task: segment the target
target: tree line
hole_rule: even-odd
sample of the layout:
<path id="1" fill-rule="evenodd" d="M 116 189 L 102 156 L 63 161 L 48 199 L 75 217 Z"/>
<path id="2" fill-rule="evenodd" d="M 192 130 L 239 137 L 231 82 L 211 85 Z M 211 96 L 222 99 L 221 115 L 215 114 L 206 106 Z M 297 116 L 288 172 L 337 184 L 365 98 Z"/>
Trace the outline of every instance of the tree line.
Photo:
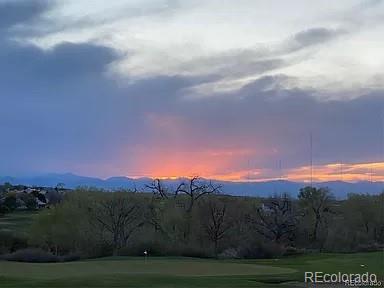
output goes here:
<path id="1" fill-rule="evenodd" d="M 135 191 L 106 192 L 101 190 L 86 188 L 79 188 L 72 192 L 66 193 L 62 201 L 39 213 L 35 218 L 28 235 L 28 246 L 38 247 L 57 255 L 79 254 L 83 257 L 94 257 L 112 255 L 142 255 L 145 250 L 151 255 L 211 257 L 262 258 L 314 251 L 339 252 L 370 251 L 382 248 L 384 243 L 384 194 L 376 195 L 350 194 L 346 200 L 336 200 L 329 189 L 323 188 L 306 187 L 300 190 L 297 197 L 293 198 L 286 194 L 276 195 L 267 198 L 227 196 L 220 193 L 221 187 L 194 176 L 174 188 L 166 187 L 159 178 L 146 187 L 152 193 L 143 193 Z"/>

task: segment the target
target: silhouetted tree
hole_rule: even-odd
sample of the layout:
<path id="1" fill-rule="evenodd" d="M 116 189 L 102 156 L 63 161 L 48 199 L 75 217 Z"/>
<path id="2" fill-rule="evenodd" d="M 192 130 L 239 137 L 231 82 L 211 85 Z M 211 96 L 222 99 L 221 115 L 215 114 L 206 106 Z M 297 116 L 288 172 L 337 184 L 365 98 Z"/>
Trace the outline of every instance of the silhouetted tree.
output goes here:
<path id="1" fill-rule="evenodd" d="M 214 248 L 214 253 L 217 258 L 218 255 L 218 247 L 219 241 L 225 237 L 229 231 L 232 225 L 230 217 L 228 211 L 227 204 L 219 199 L 215 199 L 211 198 L 203 204 L 202 212 L 203 218 L 203 225 L 205 232 L 209 239 L 213 242 Z"/>
<path id="2" fill-rule="evenodd" d="M 96 226 L 98 226 L 102 234 L 107 234 L 106 241 L 111 242 L 113 249 L 113 254 L 117 255 L 120 249 L 126 246 L 129 239 L 134 231 L 144 224 L 143 214 L 144 215 L 143 207 L 134 199 L 125 195 L 128 193 L 120 193 L 116 192 L 109 195 L 109 197 L 104 197 L 95 202 L 94 206 L 90 208 L 92 214 L 92 218 L 95 222 Z"/>
<path id="3" fill-rule="evenodd" d="M 256 216 L 253 220 L 254 227 L 258 233 L 262 235 L 266 238 L 275 242 L 278 243 L 285 239 L 290 239 L 296 228 L 297 221 L 296 220 L 296 216 L 293 208 L 292 201 L 288 195 L 284 195 L 280 197 L 278 196 L 272 197 L 263 202 L 262 206 L 256 208 Z"/>
<path id="4" fill-rule="evenodd" d="M 162 198 L 168 198 L 168 189 L 164 186 L 162 181 L 159 179 L 154 179 L 152 183 L 148 185 L 145 185 L 145 187 L 151 191 L 155 196 L 159 196 Z"/>
<path id="5" fill-rule="evenodd" d="M 202 196 L 210 194 L 219 193 L 221 188 L 221 185 L 213 184 L 212 181 L 206 182 L 208 181 L 204 181 L 197 176 L 195 176 L 186 181 L 181 183 L 176 190 L 176 195 L 180 194 L 178 193 L 183 193 L 188 196 L 189 202 L 189 204 L 187 210 L 189 212 L 192 210 L 194 205 Z"/>
<path id="6" fill-rule="evenodd" d="M 333 201 L 334 197 L 327 188 L 306 187 L 301 189 L 298 196 L 300 204 L 303 210 L 303 216 L 312 218 L 314 223 L 313 226 L 312 235 L 313 241 L 318 241 L 318 234 L 320 226 L 324 221 L 327 214 L 331 213 L 331 208 Z"/>

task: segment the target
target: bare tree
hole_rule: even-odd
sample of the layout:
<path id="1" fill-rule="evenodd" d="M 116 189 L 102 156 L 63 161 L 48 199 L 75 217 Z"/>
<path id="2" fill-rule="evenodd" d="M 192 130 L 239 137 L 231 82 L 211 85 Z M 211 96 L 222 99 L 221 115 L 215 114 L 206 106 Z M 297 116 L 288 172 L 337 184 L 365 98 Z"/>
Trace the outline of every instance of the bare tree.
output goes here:
<path id="1" fill-rule="evenodd" d="M 120 193 L 116 192 L 96 201 L 94 207 L 90 208 L 91 214 L 91 220 L 95 221 L 95 226 L 98 227 L 101 234 L 106 235 L 105 240 L 111 244 L 113 248 L 113 254 L 117 255 L 120 249 L 126 246 L 129 239 L 133 232 L 144 224 L 143 214 L 143 210 L 140 205 L 125 193 Z"/>
<path id="2" fill-rule="evenodd" d="M 191 212 L 195 203 L 203 196 L 209 194 L 220 193 L 221 185 L 213 184 L 212 181 L 204 181 L 197 176 L 194 176 L 187 181 L 180 184 L 176 190 L 175 195 L 178 195 L 179 193 L 183 193 L 188 196 L 189 200 L 189 204 L 186 212 Z"/>
<path id="3" fill-rule="evenodd" d="M 296 228 L 296 218 L 293 211 L 292 206 L 292 201 L 286 194 L 281 197 L 273 197 L 264 202 L 261 207 L 257 207 L 256 210 L 257 217 L 252 221 L 257 232 L 262 235 L 268 239 L 278 243 L 284 239 L 290 237 Z"/>
<path id="4" fill-rule="evenodd" d="M 152 183 L 148 185 L 145 185 L 145 187 L 151 191 L 154 195 L 159 196 L 162 198 L 168 198 L 168 189 L 165 187 L 160 179 L 154 179 Z"/>
<path id="5" fill-rule="evenodd" d="M 222 202 L 217 199 L 211 199 L 203 206 L 204 212 L 203 227 L 209 239 L 213 242 L 214 246 L 214 251 L 216 258 L 218 255 L 218 246 L 219 242 L 226 236 L 230 229 L 232 225 L 227 211 L 227 207 L 226 203 Z"/>

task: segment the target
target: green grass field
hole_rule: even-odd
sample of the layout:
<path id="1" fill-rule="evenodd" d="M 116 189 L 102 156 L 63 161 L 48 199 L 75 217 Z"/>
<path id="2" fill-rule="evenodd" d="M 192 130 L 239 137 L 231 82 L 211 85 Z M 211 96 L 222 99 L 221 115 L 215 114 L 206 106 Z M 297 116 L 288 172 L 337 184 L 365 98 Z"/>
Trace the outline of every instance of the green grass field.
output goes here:
<path id="1" fill-rule="evenodd" d="M 41 264 L 34 264 L 10 262 L 0 262 L 0 287 L 4 288 L 17 287 L 69 287 L 73 288 L 90 287 L 170 287 L 174 288 L 185 287 L 270 287 L 303 287 L 304 271 L 340 272 L 351 273 L 365 272 L 376 273 L 382 280 L 384 276 L 384 255 L 381 251 L 372 253 L 346 254 L 321 254 L 266 260 L 208 260 L 185 258 L 151 258 L 146 261 L 141 258 L 126 257 L 108 258 L 67 263 Z"/>
<path id="2" fill-rule="evenodd" d="M 0 217 L 0 233 L 1 231 L 8 232 L 12 232 L 20 234 L 24 234 L 28 232 L 28 230 L 34 219 L 35 215 L 37 215 L 37 212 L 21 211 L 19 212 L 15 212 L 1 216 Z"/>
<path id="3" fill-rule="evenodd" d="M 66 287 L 71 288 L 94 287 L 159 287 L 164 288 L 215 287 L 219 288 L 266 287 L 304 287 L 302 283 L 305 271 L 319 271 L 327 273 L 341 272 L 346 273 L 353 273 L 366 272 L 375 273 L 384 280 L 384 252 L 375 252 L 373 253 L 343 254 L 316 254 L 265 260 L 223 260 L 219 261 L 188 258 L 151 258 L 146 261 L 142 258 L 128 257 L 106 258 L 84 261 L 47 264 L 35 264 L 0 261 L 0 288 L 23 288 L 27 287 L 44 288 Z M 12 231 L 19 234 L 27 233 L 36 213 L 26 212 L 16 212 L 0 218 L 0 231 Z"/>

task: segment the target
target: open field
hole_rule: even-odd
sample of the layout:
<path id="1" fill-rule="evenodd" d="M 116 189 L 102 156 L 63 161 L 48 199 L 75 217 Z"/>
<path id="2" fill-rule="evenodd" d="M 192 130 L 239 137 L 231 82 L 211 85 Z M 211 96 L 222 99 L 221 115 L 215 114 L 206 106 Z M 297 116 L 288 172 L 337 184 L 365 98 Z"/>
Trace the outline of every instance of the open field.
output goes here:
<path id="1" fill-rule="evenodd" d="M 266 260 L 229 260 L 223 261 L 181 258 L 151 258 L 146 261 L 140 258 L 128 257 L 107 258 L 85 261 L 66 263 L 44 264 L 33 264 L 10 262 L 0 262 L 0 287 L 8 288 L 13 287 L 74 287 L 171 287 L 175 288 L 186 287 L 305 287 L 299 282 L 303 280 L 304 271 L 311 271 L 357 273 L 369 272 L 378 274 L 379 278 L 383 280 L 384 264 L 384 255 L 381 251 L 373 253 L 345 254 L 321 254 Z"/>
<path id="2" fill-rule="evenodd" d="M 37 215 L 37 212 L 21 211 L 17 212 L 15 212 L 4 215 L 0 217 L 0 233 L 1 231 L 8 232 L 13 232 L 23 234 L 27 233 L 29 228 L 33 221 L 35 215 Z"/>

